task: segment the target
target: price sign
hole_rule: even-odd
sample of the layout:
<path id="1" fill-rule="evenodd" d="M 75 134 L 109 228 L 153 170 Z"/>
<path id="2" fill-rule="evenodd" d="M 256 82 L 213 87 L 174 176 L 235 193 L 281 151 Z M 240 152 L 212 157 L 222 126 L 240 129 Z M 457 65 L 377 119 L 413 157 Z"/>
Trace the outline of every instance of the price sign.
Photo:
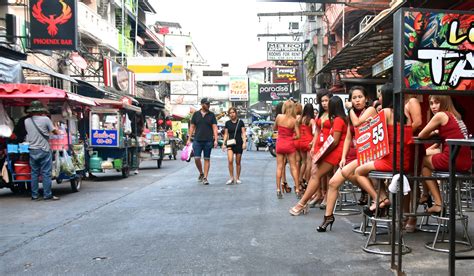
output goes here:
<path id="1" fill-rule="evenodd" d="M 314 155 L 312 160 L 313 162 L 313 164 L 315 164 L 327 150 L 334 141 L 334 139 L 332 135 L 329 135 L 326 140 L 320 148 L 318 152 Z"/>
<path id="2" fill-rule="evenodd" d="M 372 161 L 380 159 L 389 154 L 389 140 L 384 112 L 382 111 L 369 122 L 363 124 L 356 128 L 356 143 L 358 164 L 361 165 L 366 163 Z"/>

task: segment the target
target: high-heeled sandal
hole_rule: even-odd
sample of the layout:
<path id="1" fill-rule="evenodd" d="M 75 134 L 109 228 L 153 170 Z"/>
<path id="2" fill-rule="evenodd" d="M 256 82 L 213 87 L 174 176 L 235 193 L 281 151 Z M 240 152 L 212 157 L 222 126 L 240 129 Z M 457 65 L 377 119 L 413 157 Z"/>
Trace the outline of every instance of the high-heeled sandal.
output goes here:
<path id="1" fill-rule="evenodd" d="M 309 211 L 308 204 L 306 204 L 304 205 L 299 202 L 296 204 L 303 208 L 298 210 L 297 211 L 296 206 L 292 207 L 289 211 L 290 214 L 294 216 L 298 216 L 302 214 L 307 214 Z"/>
<path id="2" fill-rule="evenodd" d="M 282 185 L 283 190 L 287 193 L 291 193 L 291 187 L 289 187 L 287 182 L 283 182 Z"/>
<path id="3" fill-rule="evenodd" d="M 408 217 L 404 223 L 404 228 L 407 233 L 412 233 L 416 231 L 417 220 L 416 217 Z M 414 220 L 414 224 L 413 222 Z"/>
<path id="4" fill-rule="evenodd" d="M 277 197 L 278 199 L 282 199 L 283 197 L 282 192 L 279 190 L 277 190 Z"/>
<path id="5" fill-rule="evenodd" d="M 367 205 L 368 201 L 368 193 L 364 191 L 363 192 L 362 190 L 361 195 L 359 199 L 357 204 L 361 206 L 366 205 Z"/>
<path id="6" fill-rule="evenodd" d="M 329 229 L 332 230 L 332 226 L 335 220 L 334 214 L 329 216 L 324 216 L 324 219 L 322 224 L 316 229 L 318 233 L 319 232 L 326 232 L 328 225 L 329 227 Z"/>
<path id="7" fill-rule="evenodd" d="M 378 205 L 378 211 L 377 215 L 380 217 L 383 216 L 388 209 L 391 203 L 390 202 L 387 196 L 385 198 L 379 201 Z M 370 217 L 373 217 L 375 212 L 377 209 L 377 208 L 371 209 L 372 206 L 368 207 L 366 205 L 363 210 L 364 214 Z M 388 201 L 388 203 L 385 203 L 385 201 Z M 375 203 L 371 204 L 374 205 L 374 204 Z"/>
<path id="8" fill-rule="evenodd" d="M 440 214 L 442 210 L 442 205 L 438 204 L 435 203 L 432 207 L 426 209 L 426 212 L 433 215 L 433 214 L 440 215 Z M 438 211 L 432 210 L 434 209 L 436 208 L 434 207 L 439 207 L 439 210 Z"/>
<path id="9" fill-rule="evenodd" d="M 433 201 L 431 196 L 429 195 L 424 194 L 422 195 L 421 195 L 419 200 L 418 203 L 420 205 L 427 205 L 429 209 L 430 208 L 433 206 Z"/>
<path id="10" fill-rule="evenodd" d="M 323 200 L 322 196 L 321 198 L 317 196 L 315 196 L 315 197 L 311 199 L 308 203 L 309 207 L 311 208 L 315 208 L 316 205 L 321 203 Z"/>

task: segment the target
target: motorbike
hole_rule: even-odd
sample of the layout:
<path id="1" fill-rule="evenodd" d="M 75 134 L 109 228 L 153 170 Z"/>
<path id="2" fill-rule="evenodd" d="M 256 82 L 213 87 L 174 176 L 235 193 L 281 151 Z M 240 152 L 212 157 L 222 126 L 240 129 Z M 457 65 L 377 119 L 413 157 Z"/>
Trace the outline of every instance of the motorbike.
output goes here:
<path id="1" fill-rule="evenodd" d="M 270 137 L 267 138 L 267 144 L 266 151 L 269 151 L 272 156 L 275 157 L 276 157 L 276 139 L 275 139 L 270 136 Z"/>

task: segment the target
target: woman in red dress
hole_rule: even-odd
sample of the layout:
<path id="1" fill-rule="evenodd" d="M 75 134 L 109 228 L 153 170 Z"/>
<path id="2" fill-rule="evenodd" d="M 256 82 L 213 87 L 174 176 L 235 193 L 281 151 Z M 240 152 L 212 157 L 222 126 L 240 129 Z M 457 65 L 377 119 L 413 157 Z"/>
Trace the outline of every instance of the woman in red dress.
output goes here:
<path id="1" fill-rule="evenodd" d="M 317 228 L 317 232 L 325 232 L 328 225 L 332 225 L 335 219 L 333 213 L 334 207 L 336 203 L 339 191 L 339 187 L 347 180 L 351 181 L 352 183 L 357 184 L 355 177 L 354 172 L 358 165 L 356 158 L 355 140 L 355 127 L 357 127 L 371 117 L 377 114 L 375 108 L 368 105 L 368 94 L 362 86 L 354 86 L 350 89 L 349 94 L 350 104 L 348 103 L 351 108 L 349 112 L 350 118 L 350 125 L 348 129 L 344 143 L 341 160 L 339 164 L 339 168 L 329 182 L 327 197 L 327 204 L 323 224 Z"/>
<path id="2" fill-rule="evenodd" d="M 278 130 L 278 137 L 276 143 L 277 165 L 276 176 L 277 196 L 280 200 L 283 196 L 281 190 L 281 183 L 282 171 L 285 165 L 285 158 L 289 161 L 291 174 L 293 178 L 296 192 L 298 195 L 299 191 L 299 181 L 298 168 L 296 162 L 296 149 L 293 140 L 299 138 L 299 130 L 296 126 L 295 104 L 290 99 L 283 104 L 283 114 L 278 115 L 275 120 L 274 130 Z"/>
<path id="3" fill-rule="evenodd" d="M 297 140 L 295 140 L 295 145 L 297 150 L 299 154 L 300 166 L 300 187 L 305 188 L 307 182 L 306 179 L 309 179 L 308 174 L 310 175 L 311 163 L 310 164 L 311 158 L 308 158 L 308 152 L 310 151 L 313 138 L 313 127 L 315 123 L 314 116 L 314 109 L 312 104 L 306 104 L 302 113 L 297 120 L 297 126 L 300 131 L 300 138 Z"/>
<path id="4" fill-rule="evenodd" d="M 467 129 L 459 114 L 455 108 L 449 96 L 436 96 L 432 95 L 430 98 L 430 108 L 434 111 L 435 115 L 431 119 L 423 130 L 419 134 L 419 138 L 425 139 L 437 134 L 442 140 L 442 151 L 436 153 L 432 152 L 423 159 L 422 176 L 431 176 L 433 170 L 445 171 L 449 171 L 449 148 L 444 141 L 447 139 L 468 139 Z M 442 199 L 437 182 L 432 180 L 426 180 L 425 182 L 430 192 L 434 199 L 434 205 L 426 210 L 430 213 L 436 213 L 441 211 Z M 461 147 L 456 162 L 456 171 L 461 172 L 468 171 L 471 167 L 471 152 L 469 147 Z"/>
<path id="5" fill-rule="evenodd" d="M 290 214 L 295 216 L 307 213 L 308 209 L 308 205 L 307 203 L 318 188 L 322 177 L 324 177 L 334 169 L 339 163 L 341 159 L 344 141 L 347 131 L 347 117 L 345 113 L 342 101 L 340 97 L 332 97 L 329 102 L 329 118 L 332 126 L 330 134 L 334 140 L 326 150 L 316 162 L 313 166 L 311 178 L 307 188 L 301 200 L 293 207 L 289 210 Z"/>
<path id="6" fill-rule="evenodd" d="M 392 144 L 394 140 L 394 127 L 400 128 L 400 124 L 398 123 L 394 126 L 393 122 L 400 118 L 400 114 L 395 110 L 393 108 L 393 85 L 390 82 L 382 87 L 382 112 L 384 112 L 387 127 L 389 143 L 389 154 L 380 159 L 368 162 L 358 167 L 355 171 L 357 181 L 361 187 L 369 193 L 372 199 L 376 199 L 377 193 L 374 188 L 371 181 L 368 177 L 369 172 L 374 170 L 379 171 L 391 172 L 393 169 L 393 159 Z M 403 123 L 405 134 L 404 133 L 405 140 L 403 141 L 404 145 L 404 170 L 407 171 L 410 169 L 411 161 L 410 159 L 411 153 L 409 144 L 412 144 L 412 137 L 413 133 L 411 124 L 406 124 L 406 115 Z M 364 211 L 367 215 L 372 216 L 378 204 L 379 208 L 383 208 L 389 206 L 390 202 L 385 192 L 385 189 L 381 189 L 379 203 L 375 202 L 368 208 L 364 209 Z M 397 141 L 397 168 L 399 164 L 400 150 L 400 141 Z M 397 133 L 401 133 L 399 129 Z"/>

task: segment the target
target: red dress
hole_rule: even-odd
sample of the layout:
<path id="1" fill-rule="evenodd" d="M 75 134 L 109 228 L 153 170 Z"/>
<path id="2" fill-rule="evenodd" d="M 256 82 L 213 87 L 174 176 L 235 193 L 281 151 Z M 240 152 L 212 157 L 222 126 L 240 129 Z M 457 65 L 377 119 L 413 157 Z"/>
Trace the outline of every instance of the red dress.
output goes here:
<path id="1" fill-rule="evenodd" d="M 330 134 L 334 136 L 334 132 L 341 132 L 341 134 L 339 142 L 337 146 L 328 154 L 323 158 L 323 161 L 331 164 L 334 166 L 338 166 L 342 156 L 343 147 L 345 138 L 347 133 L 347 125 L 345 121 L 341 118 L 340 117 L 336 117 L 333 122 L 333 125 Z"/>
<path id="2" fill-rule="evenodd" d="M 449 170 L 449 148 L 445 141 L 447 139 L 465 139 L 467 136 L 467 132 L 464 124 L 461 120 L 457 120 L 451 113 L 445 112 L 449 118 L 447 124 L 439 127 L 439 135 L 442 140 L 442 147 L 443 151 L 440 153 L 432 155 L 432 162 L 433 166 L 436 170 L 447 171 Z M 471 167 L 471 152 L 469 147 L 461 147 L 458 155 L 456 161 L 456 171 L 468 171 Z"/>
<path id="3" fill-rule="evenodd" d="M 282 126 L 278 126 L 278 137 L 276 143 L 276 153 L 279 154 L 290 154 L 296 152 L 296 149 L 293 140 L 295 134 L 293 128 L 287 128 Z"/>
<path id="4" fill-rule="evenodd" d="M 351 124 L 349 125 L 352 139 L 349 150 L 346 156 L 346 164 L 348 164 L 353 161 L 357 159 L 357 151 L 355 145 L 356 145 L 355 140 L 355 127 Z M 364 109 L 359 111 L 354 109 L 355 114 L 359 117 L 364 113 L 365 109 L 364 107 Z"/>
<path id="5" fill-rule="evenodd" d="M 294 141 L 296 149 L 303 152 L 307 152 L 310 151 L 310 144 L 313 138 L 312 131 L 312 125 L 306 126 L 308 125 L 301 124 L 299 129 L 300 131 L 300 137 L 299 139 Z"/>
<path id="6" fill-rule="evenodd" d="M 316 143 L 314 147 L 314 153 L 316 154 L 319 150 L 319 148 L 323 145 L 330 133 L 331 129 L 331 124 L 329 119 L 326 119 L 323 124 L 321 118 L 318 118 L 316 122 L 316 124 L 320 131 L 319 133 L 319 137 L 316 139 Z"/>
<path id="7" fill-rule="evenodd" d="M 375 170 L 380 171 L 385 171 L 389 172 L 393 170 L 393 151 L 394 129 L 393 125 L 388 125 L 387 128 L 389 140 L 389 151 L 390 153 L 381 159 L 374 161 Z M 409 171 L 412 167 L 411 160 L 412 156 L 411 151 L 411 144 L 413 144 L 412 127 L 409 125 L 405 125 L 404 134 L 404 161 L 403 165 L 405 171 Z M 397 135 L 398 133 L 397 142 L 397 169 L 399 169 L 400 152 L 400 126 L 401 125 L 397 124 Z"/>

